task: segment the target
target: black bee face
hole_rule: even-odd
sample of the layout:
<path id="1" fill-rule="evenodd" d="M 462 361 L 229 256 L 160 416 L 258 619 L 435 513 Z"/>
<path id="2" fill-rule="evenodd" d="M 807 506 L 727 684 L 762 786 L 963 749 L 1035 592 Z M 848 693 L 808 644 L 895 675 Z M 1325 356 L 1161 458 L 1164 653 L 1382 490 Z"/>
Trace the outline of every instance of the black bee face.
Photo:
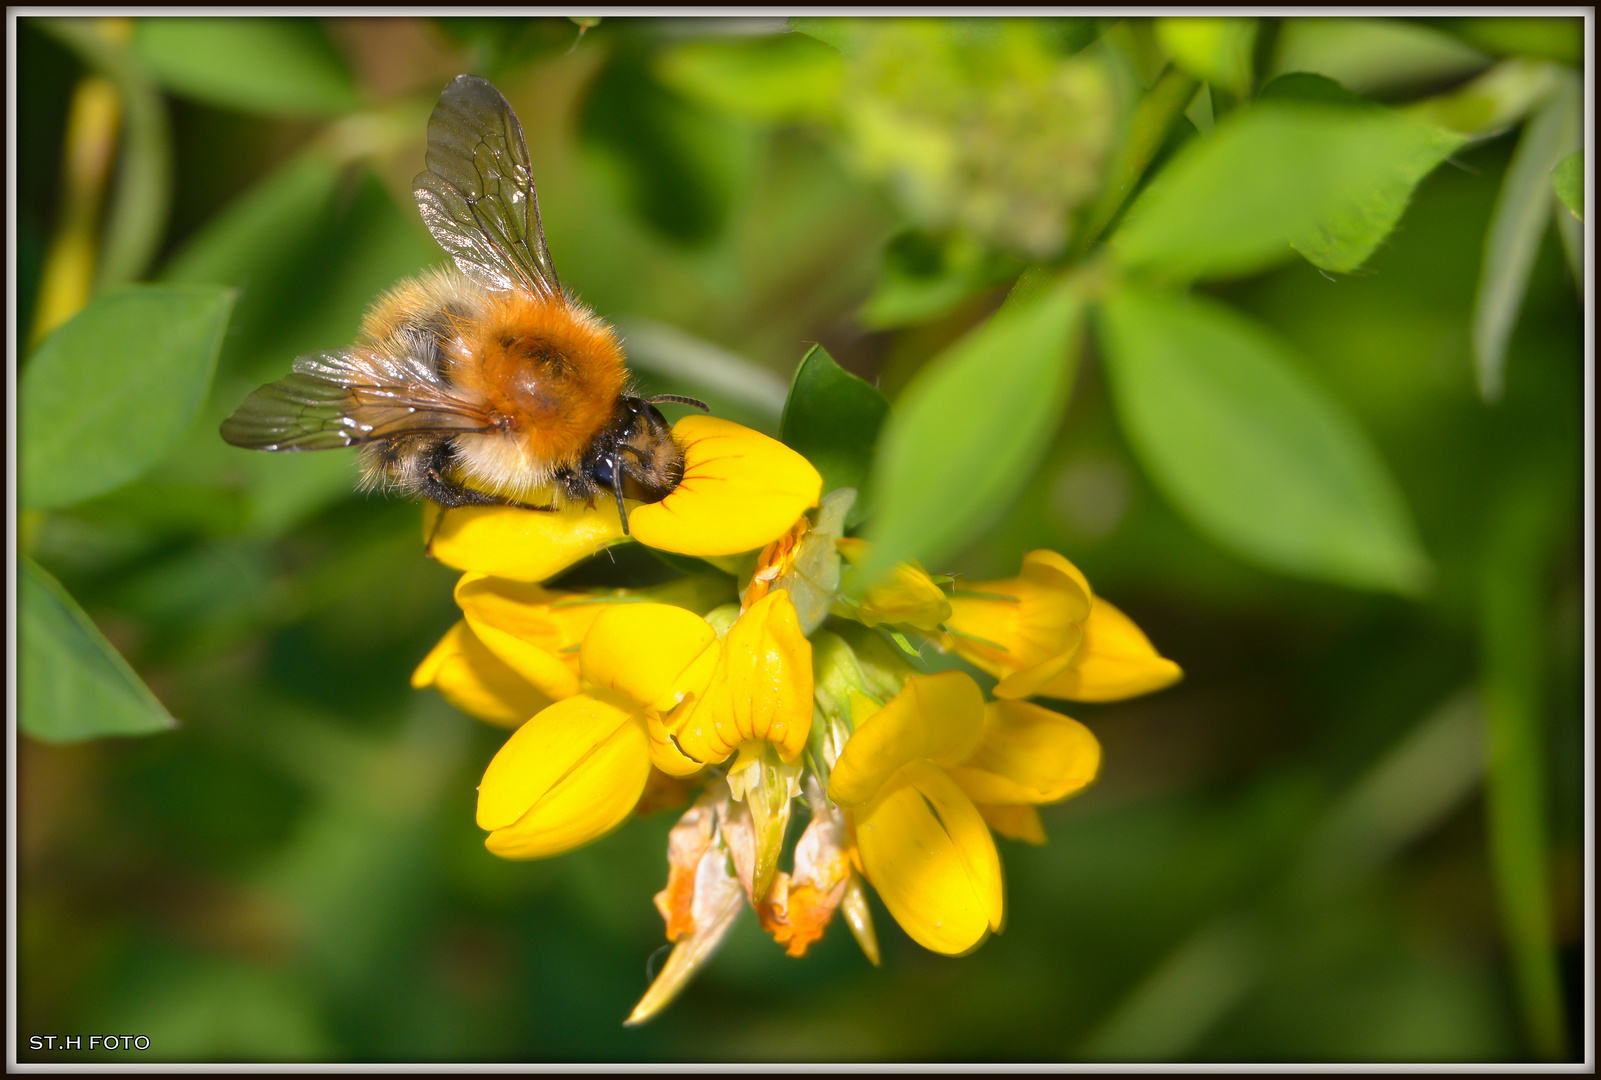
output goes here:
<path id="1" fill-rule="evenodd" d="M 661 501 L 676 488 L 683 476 L 683 455 L 672 437 L 669 425 L 658 409 L 640 398 L 621 397 L 612 423 L 593 446 L 586 462 L 586 470 L 595 482 L 627 498 L 649 503 Z"/>

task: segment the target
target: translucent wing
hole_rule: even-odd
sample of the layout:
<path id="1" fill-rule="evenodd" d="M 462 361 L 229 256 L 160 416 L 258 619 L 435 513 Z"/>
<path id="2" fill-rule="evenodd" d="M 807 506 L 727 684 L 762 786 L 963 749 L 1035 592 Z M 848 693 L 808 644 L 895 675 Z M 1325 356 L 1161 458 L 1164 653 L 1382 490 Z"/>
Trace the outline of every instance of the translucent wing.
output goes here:
<path id="1" fill-rule="evenodd" d="M 428 124 L 427 168 L 414 180 L 414 194 L 425 224 L 463 273 L 487 288 L 498 291 L 522 289 L 553 298 L 561 296 L 561 286 L 545 243 L 524 133 L 510 105 L 494 86 L 477 76 L 461 75 L 454 79 L 440 97 Z"/>
<path id="2" fill-rule="evenodd" d="M 253 392 L 219 430 L 228 443 L 245 448 L 278 451 L 334 449 L 410 433 L 486 431 L 494 427 L 481 408 L 454 395 L 422 361 L 392 357 L 354 349 L 305 355 L 295 361 L 292 374 Z"/>

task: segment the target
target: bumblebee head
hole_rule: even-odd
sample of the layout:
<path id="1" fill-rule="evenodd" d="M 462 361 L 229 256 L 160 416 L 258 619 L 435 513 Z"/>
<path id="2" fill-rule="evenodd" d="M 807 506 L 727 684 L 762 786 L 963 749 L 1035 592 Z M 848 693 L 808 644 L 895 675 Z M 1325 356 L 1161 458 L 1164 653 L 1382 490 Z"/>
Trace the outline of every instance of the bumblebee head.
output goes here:
<path id="1" fill-rule="evenodd" d="M 613 490 L 626 533 L 627 517 L 623 507 L 624 497 L 651 504 L 667 497 L 682 481 L 684 469 L 683 452 L 673 439 L 670 426 L 655 404 L 668 401 L 691 405 L 708 412 L 708 406 L 695 399 L 666 394 L 646 400 L 623 394 L 619 399 L 612 421 L 593 446 L 585 462 L 585 470 L 594 483 Z"/>

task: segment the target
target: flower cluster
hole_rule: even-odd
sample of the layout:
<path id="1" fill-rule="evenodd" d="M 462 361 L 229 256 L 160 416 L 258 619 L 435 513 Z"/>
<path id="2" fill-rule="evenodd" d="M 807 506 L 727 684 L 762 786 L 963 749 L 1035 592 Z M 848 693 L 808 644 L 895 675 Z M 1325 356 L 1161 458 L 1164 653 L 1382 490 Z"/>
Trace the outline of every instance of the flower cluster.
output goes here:
<path id="1" fill-rule="evenodd" d="M 674 428 L 687 460 L 683 482 L 665 500 L 629 508 L 627 534 L 610 502 L 546 514 L 510 508 L 431 509 L 426 525 L 432 555 L 465 572 L 454 593 L 463 615 L 416 670 L 414 686 L 432 686 L 465 711 L 515 730 L 484 772 L 476 813 L 490 851 L 510 859 L 550 856 L 602 836 L 640 809 L 700 791 L 669 836 L 667 885 L 655 898 L 674 950 L 629 1020 L 638 1023 L 660 1011 L 718 945 L 741 910 L 753 909 L 766 930 L 795 957 L 821 937 L 837 911 L 874 964 L 879 956 L 864 881 L 913 940 L 943 955 L 969 952 L 1004 923 L 1004 889 L 994 833 L 1035 844 L 1046 839 L 1036 807 L 1065 799 L 1095 780 L 1100 747 L 1085 725 L 1028 698 L 1110 701 L 1158 689 L 1181 676 L 1123 613 L 1093 592 L 1081 572 L 1055 551 L 1030 552 L 1018 577 L 961 586 L 904 563 L 889 579 L 860 587 L 849 578 L 868 545 L 843 533 L 854 490 L 822 491 L 822 478 L 803 457 L 772 439 L 725 421 L 692 415 Z M 583 558 L 626 539 L 701 560 L 705 570 L 647 590 L 560 591 L 542 584 Z M 792 808 L 799 800 L 809 816 L 787 870 L 779 868 Z M 961 661 L 995 678 L 991 701 Z"/>

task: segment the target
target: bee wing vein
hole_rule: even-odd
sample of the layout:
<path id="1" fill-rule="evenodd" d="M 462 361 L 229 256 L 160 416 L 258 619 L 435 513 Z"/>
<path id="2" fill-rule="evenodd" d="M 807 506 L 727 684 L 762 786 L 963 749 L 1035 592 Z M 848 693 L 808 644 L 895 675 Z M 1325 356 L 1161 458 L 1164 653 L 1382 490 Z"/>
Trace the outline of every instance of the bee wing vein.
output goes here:
<path id="1" fill-rule="evenodd" d="M 254 391 L 220 429 L 225 440 L 236 446 L 267 450 L 318 450 L 351 446 L 406 434 L 476 432 L 494 427 L 480 407 L 453 394 L 430 368 L 415 358 L 390 356 L 359 350 L 310 354 L 296 360 L 292 374 Z"/>
<path id="2" fill-rule="evenodd" d="M 427 168 L 414 180 L 414 195 L 427 228 L 465 274 L 482 285 L 496 291 L 523 289 L 552 298 L 561 296 L 561 287 L 545 241 L 525 136 L 516 115 L 499 91 L 481 77 L 457 76 L 441 96 L 428 124 Z"/>

